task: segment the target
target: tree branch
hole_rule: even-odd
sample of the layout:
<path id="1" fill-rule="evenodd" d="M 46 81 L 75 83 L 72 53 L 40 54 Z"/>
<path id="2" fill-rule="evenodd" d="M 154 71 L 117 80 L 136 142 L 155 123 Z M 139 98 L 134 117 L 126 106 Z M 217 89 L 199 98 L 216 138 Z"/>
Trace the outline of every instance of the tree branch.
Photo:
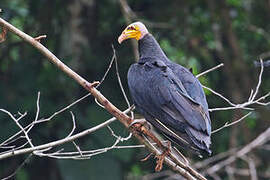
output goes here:
<path id="1" fill-rule="evenodd" d="M 208 174 L 213 174 L 220 170 L 221 169 L 235 161 L 236 159 L 245 155 L 253 149 L 269 141 L 270 135 L 270 127 L 267 128 L 269 129 L 267 129 L 251 142 L 238 151 L 233 155 L 222 161 L 207 169 L 206 172 Z"/>
<path id="2" fill-rule="evenodd" d="M 74 141 L 74 140 L 89 134 L 94 132 L 102 127 L 106 127 L 107 126 L 111 123 L 115 121 L 117 119 L 114 117 L 96 126 L 89 129 L 83 131 L 79 133 L 74 135 L 68 136 L 66 138 L 55 141 L 41 145 L 23 149 L 17 150 L 13 150 L 7 153 L 1 154 L 0 155 L 0 160 L 10 157 L 18 155 L 27 153 L 31 153 L 35 151 L 38 151 L 46 149 L 60 145 L 65 143 Z M 124 114 L 129 112 L 131 109 L 131 108 L 124 111 L 123 112 Z"/>

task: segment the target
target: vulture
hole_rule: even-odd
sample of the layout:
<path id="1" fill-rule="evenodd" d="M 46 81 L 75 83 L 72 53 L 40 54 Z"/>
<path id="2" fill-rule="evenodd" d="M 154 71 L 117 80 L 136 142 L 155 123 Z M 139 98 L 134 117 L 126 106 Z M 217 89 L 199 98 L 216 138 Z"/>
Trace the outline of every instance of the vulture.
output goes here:
<path id="1" fill-rule="evenodd" d="M 211 153 L 210 147 L 211 141 L 211 122 L 208 110 L 208 106 L 204 92 L 199 81 L 189 70 L 182 66 L 171 61 L 165 54 L 152 34 L 150 34 L 144 24 L 140 22 L 136 22 L 127 26 L 117 40 L 121 44 L 124 40 L 132 38 L 138 40 L 139 58 L 138 62 L 131 65 L 128 72 L 128 85 L 132 99 L 138 112 L 159 131 L 176 144 L 199 155 L 205 152 L 210 155 Z"/>

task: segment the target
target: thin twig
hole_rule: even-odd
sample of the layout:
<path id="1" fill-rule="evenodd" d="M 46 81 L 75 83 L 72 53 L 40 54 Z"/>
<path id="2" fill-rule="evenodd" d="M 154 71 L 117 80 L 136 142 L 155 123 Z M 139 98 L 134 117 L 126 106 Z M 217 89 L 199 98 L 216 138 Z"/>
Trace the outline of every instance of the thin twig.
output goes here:
<path id="1" fill-rule="evenodd" d="M 118 83 L 120 87 L 122 93 L 126 102 L 128 107 L 131 107 L 130 103 L 128 99 L 125 91 L 123 87 L 119 72 L 118 65 L 117 56 L 115 55 L 115 61 L 116 73 L 118 81 Z M 134 114 L 132 110 L 131 113 L 131 118 L 134 119 Z M 114 54 L 117 54 L 115 53 L 115 49 L 112 43 L 112 47 Z"/>
<path id="2" fill-rule="evenodd" d="M 261 69 L 260 72 L 259 76 L 259 80 L 257 84 L 256 89 L 251 99 L 251 101 L 255 101 L 254 100 L 256 97 L 258 93 L 262 80 L 262 76 L 264 68 L 263 64 L 263 60 L 260 58 Z"/>
<path id="3" fill-rule="evenodd" d="M 245 155 L 240 158 L 242 159 L 248 163 L 250 173 L 251 179 L 252 180 L 258 180 L 257 172 L 256 167 L 256 166 L 253 159 Z"/>
<path id="4" fill-rule="evenodd" d="M 25 143 L 19 146 L 15 147 L 10 150 L 6 151 L 0 153 L 0 157 L 2 155 L 8 154 L 6 153 L 11 153 L 15 152 L 15 151 L 23 148 L 28 144 L 30 143 L 27 141 Z"/>
<path id="5" fill-rule="evenodd" d="M 118 64 L 117 60 L 117 56 L 115 56 L 115 61 L 116 69 L 116 73 L 119 85 L 125 100 L 128 106 L 129 108 L 130 106 L 130 104 L 128 100 L 127 96 L 123 87 L 119 73 Z M 112 48 L 115 55 L 115 49 L 113 45 L 112 44 Z"/>
<path id="6" fill-rule="evenodd" d="M 226 102 L 232 106 L 233 106 L 237 105 L 233 103 L 228 99 L 219 93 L 215 91 L 210 88 L 203 85 L 202 86 L 202 87 L 208 90 L 214 94 L 225 100 Z"/>
<path id="7" fill-rule="evenodd" d="M 37 109 L 35 118 L 33 123 L 31 123 L 31 126 L 25 131 L 28 133 L 29 133 L 31 129 L 32 129 L 36 122 L 37 122 L 40 110 L 40 105 L 39 107 L 40 99 L 40 92 L 38 92 L 38 97 L 37 98 L 36 105 Z"/>
<path id="8" fill-rule="evenodd" d="M 74 115 L 72 111 L 70 111 L 72 117 L 73 127 L 71 131 L 66 138 L 70 137 L 74 132 L 76 128 L 75 116 Z"/>
<path id="9" fill-rule="evenodd" d="M 113 51 L 113 55 L 110 61 L 110 63 L 108 67 L 101 80 L 100 79 L 100 83 L 95 87 L 97 88 L 102 84 L 107 76 L 107 75 L 109 72 L 116 57 L 116 55 L 115 51 Z"/>
<path id="10" fill-rule="evenodd" d="M 199 77 L 204 75 L 219 68 L 225 65 L 222 63 L 218 65 L 203 72 L 197 75 L 196 74 L 196 78 L 200 78 Z"/>
<path id="11" fill-rule="evenodd" d="M 101 128 L 105 127 L 116 120 L 116 118 L 114 117 L 96 126 L 89 129 L 83 131 L 74 135 L 72 135 L 69 137 L 55 141 L 37 146 L 34 147 L 21 149 L 10 152 L 5 153 L 0 155 L 0 160 L 3 159 L 13 156 L 17 156 L 15 155 L 30 153 L 34 151 L 41 150 L 48 148 L 54 147 L 65 143 L 73 141 L 88 134 L 92 133 L 100 129 Z M 130 113 L 128 112 L 132 109 L 130 108 L 122 112 L 125 113 Z"/>
<path id="12" fill-rule="evenodd" d="M 28 135 L 28 134 L 18 121 L 28 113 L 24 113 L 21 117 L 17 119 L 8 111 L 4 109 L 0 109 L 0 111 L 1 111 L 9 115 L 11 118 L 21 130 L 24 134 L 24 135 L 28 142 L 31 147 L 35 147 L 34 146 L 31 141 L 31 140 Z"/>
<path id="13" fill-rule="evenodd" d="M 39 120 L 39 121 L 43 120 L 41 121 L 48 121 L 50 120 L 59 114 L 65 111 L 75 105 L 79 102 L 88 97 L 92 94 L 90 93 L 87 94 L 76 100 L 70 104 L 65 107 L 54 113 L 50 116 L 47 118 Z"/>
<path id="14" fill-rule="evenodd" d="M 80 150 L 80 152 L 76 151 L 72 152 L 63 152 L 64 149 L 61 149 L 55 152 L 51 153 L 43 154 L 42 156 L 50 155 L 54 155 L 54 157 L 65 156 L 65 159 L 71 158 L 69 159 L 74 159 L 74 157 L 79 157 L 76 155 L 84 156 L 88 154 L 91 154 L 99 152 L 104 152 L 106 151 L 104 150 L 109 148 L 107 147 L 104 148 L 91 150 L 86 150 L 84 151 Z M 129 149 L 140 148 L 144 148 L 147 146 L 143 145 L 124 145 L 120 146 L 116 145 L 111 149 Z M 150 143 L 155 146 L 156 146 L 156 143 Z M 129 138 L 129 137 L 130 136 L 126 137 Z M 163 141 L 166 142 L 168 141 Z M 126 140 L 128 140 L 127 138 Z M 119 141 L 121 141 L 120 139 Z M 93 156 L 92 154 L 91 156 Z"/>
<path id="15" fill-rule="evenodd" d="M 79 153 L 82 158 L 83 156 L 83 154 L 80 148 L 75 142 L 76 141 L 72 141 L 73 144 Z"/>
<path id="16" fill-rule="evenodd" d="M 262 76 L 264 69 L 263 61 L 261 57 L 260 60 L 260 62 L 261 68 L 257 85 L 255 91 L 252 89 L 251 88 L 251 92 L 247 102 L 246 102 L 239 104 L 232 103 L 231 101 L 219 93 L 208 87 L 202 85 L 202 87 L 208 90 L 214 94 L 218 96 L 222 99 L 226 101 L 230 106 L 229 107 L 215 108 L 208 108 L 209 112 L 218 111 L 230 110 L 237 109 L 254 110 L 253 108 L 247 107 L 254 104 L 262 105 L 265 106 L 270 104 L 270 102 L 260 102 L 270 96 L 270 92 L 265 95 L 261 97 L 259 97 L 256 101 L 255 99 L 258 93 L 259 89 L 261 85 L 262 80 Z M 196 76 L 198 77 L 216 69 L 219 67 L 223 66 L 223 64 L 218 65 Z"/>
<path id="17" fill-rule="evenodd" d="M 249 112 L 249 113 L 245 115 L 239 119 L 230 123 L 226 122 L 223 126 L 217 129 L 212 131 L 211 134 L 213 134 L 225 128 L 229 127 L 238 123 L 250 115 L 252 112 Z"/>
<path id="18" fill-rule="evenodd" d="M 117 60 L 117 56 L 115 56 L 115 63 L 116 73 L 119 85 L 123 95 L 128 106 L 129 107 L 130 107 L 130 103 L 129 102 L 125 91 L 123 87 L 121 79 L 119 73 Z M 112 46 L 114 54 L 115 52 L 115 50 L 113 44 Z"/>

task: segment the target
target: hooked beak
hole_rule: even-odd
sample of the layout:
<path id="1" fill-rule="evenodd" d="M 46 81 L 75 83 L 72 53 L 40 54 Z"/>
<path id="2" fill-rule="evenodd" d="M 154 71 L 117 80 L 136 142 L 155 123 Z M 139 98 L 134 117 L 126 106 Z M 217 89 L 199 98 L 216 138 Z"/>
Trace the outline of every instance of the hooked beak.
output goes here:
<path id="1" fill-rule="evenodd" d="M 125 34 L 124 35 L 124 31 L 118 38 L 119 45 L 120 44 L 125 40 L 129 37 Z"/>

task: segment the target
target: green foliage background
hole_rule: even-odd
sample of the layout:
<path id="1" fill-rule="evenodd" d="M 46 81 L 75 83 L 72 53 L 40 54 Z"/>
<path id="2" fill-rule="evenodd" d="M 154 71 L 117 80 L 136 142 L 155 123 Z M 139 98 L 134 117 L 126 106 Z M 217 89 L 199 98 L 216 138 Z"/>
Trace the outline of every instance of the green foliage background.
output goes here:
<path id="1" fill-rule="evenodd" d="M 205 1 L 194 0 L 188 1 L 159 1 L 149 0 L 145 1 L 129 0 L 128 3 L 137 16 L 134 20 L 144 20 L 149 29 L 159 42 L 166 53 L 172 60 L 189 68 L 196 74 L 223 62 L 225 67 L 200 78 L 201 82 L 228 97 L 234 102 L 239 103 L 246 101 L 251 89 L 255 87 L 259 69 L 253 66 L 253 61 L 258 59 L 260 54 L 269 51 L 270 39 L 270 12 L 270 1 L 258 0 L 225 0 L 217 1 L 213 0 Z M 33 37 L 43 34 L 47 35 L 46 39 L 41 42 L 65 63 L 89 81 L 100 80 L 108 67 L 112 54 L 111 43 L 115 46 L 117 52 L 120 74 L 125 89 L 127 89 L 126 76 L 129 67 L 134 61 L 131 44 L 126 42 L 119 46 L 116 40 L 126 25 L 119 2 L 115 0 L 38 0 L 1 0 L 0 7 L 3 11 L 1 17 Z M 40 117 L 47 117 L 87 93 L 87 92 L 53 65 L 41 54 L 35 49 L 11 33 L 8 33 L 6 42 L 0 44 L 0 107 L 8 110 L 14 114 L 27 111 L 28 115 L 22 120 L 25 124 L 31 122 L 35 118 L 37 92 L 41 91 L 41 112 Z M 127 149 L 125 150 L 114 150 L 83 161 L 59 160 L 34 157 L 17 173 L 16 179 L 20 180 L 33 179 L 78 179 L 139 179 L 143 175 L 154 172 L 154 160 L 143 162 L 138 161 L 148 153 L 142 149 Z M 230 148 L 248 143 L 269 126 L 269 107 L 256 107 L 256 112 L 244 121 L 232 128 L 225 129 L 213 136 L 212 151 L 217 154 Z M 49 122 L 35 127 L 30 135 L 36 145 L 66 137 L 72 127 L 70 112 L 65 112 Z M 111 117 L 107 112 L 96 105 L 91 96 L 70 109 L 76 116 L 77 127 L 76 133 L 96 125 Z M 114 69 L 113 68 L 99 90 L 120 109 L 125 109 L 126 105 L 118 84 Z M 114 140 L 106 128 L 76 141 L 84 149 L 94 149 L 111 145 Z M 245 113 L 240 111 L 211 112 L 213 130 L 234 119 Z M 0 112 L 0 143 L 18 130 L 14 123 L 4 114 Z M 27 156 L 17 156 L 0 162 L 0 177 L 5 177 L 16 169 Z M 224 101 L 206 91 L 209 107 L 226 107 Z M 260 95 L 264 94 L 270 90 L 269 68 L 266 68 L 263 77 L 263 82 Z M 269 168 L 269 156 L 264 152 L 255 152 L 262 160 L 259 165 L 262 170 Z M 112 126 L 118 134 L 125 136 L 129 133 L 116 121 Z M 136 144 L 134 139 L 124 144 Z M 64 145 L 64 149 L 72 149 L 71 145 Z"/>

